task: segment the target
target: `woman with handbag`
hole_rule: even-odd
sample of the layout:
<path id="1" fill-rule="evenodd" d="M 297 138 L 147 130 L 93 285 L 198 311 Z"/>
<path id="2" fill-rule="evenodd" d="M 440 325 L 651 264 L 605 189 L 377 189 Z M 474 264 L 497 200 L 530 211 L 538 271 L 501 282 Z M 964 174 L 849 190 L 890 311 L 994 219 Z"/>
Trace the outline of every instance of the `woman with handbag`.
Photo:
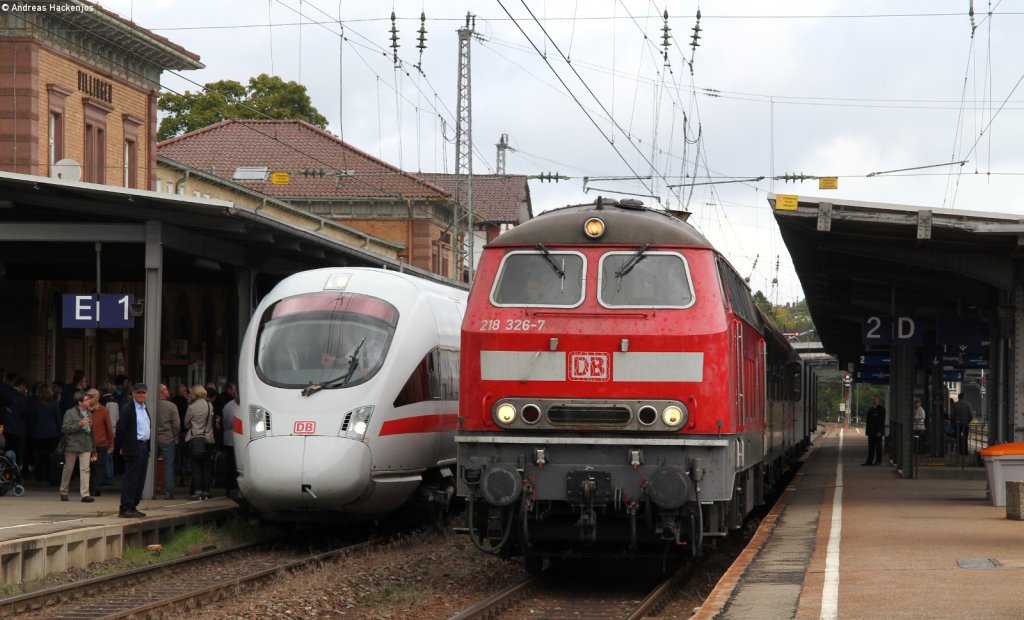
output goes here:
<path id="1" fill-rule="evenodd" d="M 211 475 L 211 447 L 215 441 L 213 430 L 213 407 L 206 398 L 207 394 L 206 389 L 200 384 L 195 384 L 191 391 L 194 399 L 187 409 L 184 422 L 187 429 L 186 438 L 187 449 L 192 459 L 192 470 L 194 494 L 188 498 L 194 500 L 206 500 L 210 498 Z"/>

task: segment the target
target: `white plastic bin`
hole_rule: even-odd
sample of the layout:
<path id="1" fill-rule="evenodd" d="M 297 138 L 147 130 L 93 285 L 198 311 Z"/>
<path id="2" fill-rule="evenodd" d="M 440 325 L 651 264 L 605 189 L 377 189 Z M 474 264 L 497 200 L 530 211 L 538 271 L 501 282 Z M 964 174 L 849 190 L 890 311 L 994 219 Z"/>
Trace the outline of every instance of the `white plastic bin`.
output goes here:
<path id="1" fill-rule="evenodd" d="M 991 499 L 993 506 L 1006 506 L 1006 481 L 1024 481 L 1024 442 L 1015 442 L 990 446 L 980 451 L 985 464 Z"/>

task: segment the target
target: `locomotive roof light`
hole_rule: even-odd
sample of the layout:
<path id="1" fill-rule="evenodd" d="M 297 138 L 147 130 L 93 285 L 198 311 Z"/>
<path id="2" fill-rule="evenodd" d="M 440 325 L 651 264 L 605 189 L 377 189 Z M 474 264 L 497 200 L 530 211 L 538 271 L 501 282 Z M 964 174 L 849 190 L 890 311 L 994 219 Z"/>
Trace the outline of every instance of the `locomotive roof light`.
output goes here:
<path id="1" fill-rule="evenodd" d="M 336 290 L 340 291 L 345 289 L 352 274 L 346 273 L 336 273 L 329 276 L 323 290 Z"/>
<path id="2" fill-rule="evenodd" d="M 586 236 L 592 239 L 597 239 L 603 236 L 606 228 L 605 222 L 601 218 L 593 217 L 586 220 L 584 224 L 584 232 Z"/>
<path id="3" fill-rule="evenodd" d="M 684 406 L 680 405 L 668 405 L 662 412 L 662 420 L 665 425 L 671 427 L 679 427 L 685 424 L 688 414 Z"/>
<path id="4" fill-rule="evenodd" d="M 516 409 L 511 403 L 503 403 L 498 406 L 495 412 L 495 418 L 501 425 L 508 425 L 515 421 L 517 414 Z"/>

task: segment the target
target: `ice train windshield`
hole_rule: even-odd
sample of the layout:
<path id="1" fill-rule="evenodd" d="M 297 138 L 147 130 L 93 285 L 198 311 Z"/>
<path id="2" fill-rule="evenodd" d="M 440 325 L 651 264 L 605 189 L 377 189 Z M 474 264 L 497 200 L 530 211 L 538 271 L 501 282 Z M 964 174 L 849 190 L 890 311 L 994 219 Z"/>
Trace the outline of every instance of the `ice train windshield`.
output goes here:
<path id="1" fill-rule="evenodd" d="M 258 375 L 266 384 L 286 388 L 302 388 L 310 384 L 330 383 L 333 388 L 344 388 L 365 382 L 377 373 L 385 359 L 398 322 L 398 311 L 393 305 L 380 299 L 351 293 L 319 292 L 289 297 L 274 303 L 262 315 L 256 340 L 254 364 Z"/>

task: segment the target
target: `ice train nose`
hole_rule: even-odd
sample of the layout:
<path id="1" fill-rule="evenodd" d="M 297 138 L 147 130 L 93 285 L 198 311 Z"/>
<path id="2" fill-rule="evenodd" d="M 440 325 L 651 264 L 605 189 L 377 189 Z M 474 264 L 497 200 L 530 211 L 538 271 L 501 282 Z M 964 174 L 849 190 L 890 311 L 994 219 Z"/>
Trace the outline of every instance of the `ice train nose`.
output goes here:
<path id="1" fill-rule="evenodd" d="M 369 483 L 371 463 L 369 450 L 364 443 L 346 438 L 314 436 L 263 437 L 249 444 L 248 464 L 240 484 L 246 499 L 262 512 L 310 509 L 327 510 L 341 509 L 360 498 Z"/>

